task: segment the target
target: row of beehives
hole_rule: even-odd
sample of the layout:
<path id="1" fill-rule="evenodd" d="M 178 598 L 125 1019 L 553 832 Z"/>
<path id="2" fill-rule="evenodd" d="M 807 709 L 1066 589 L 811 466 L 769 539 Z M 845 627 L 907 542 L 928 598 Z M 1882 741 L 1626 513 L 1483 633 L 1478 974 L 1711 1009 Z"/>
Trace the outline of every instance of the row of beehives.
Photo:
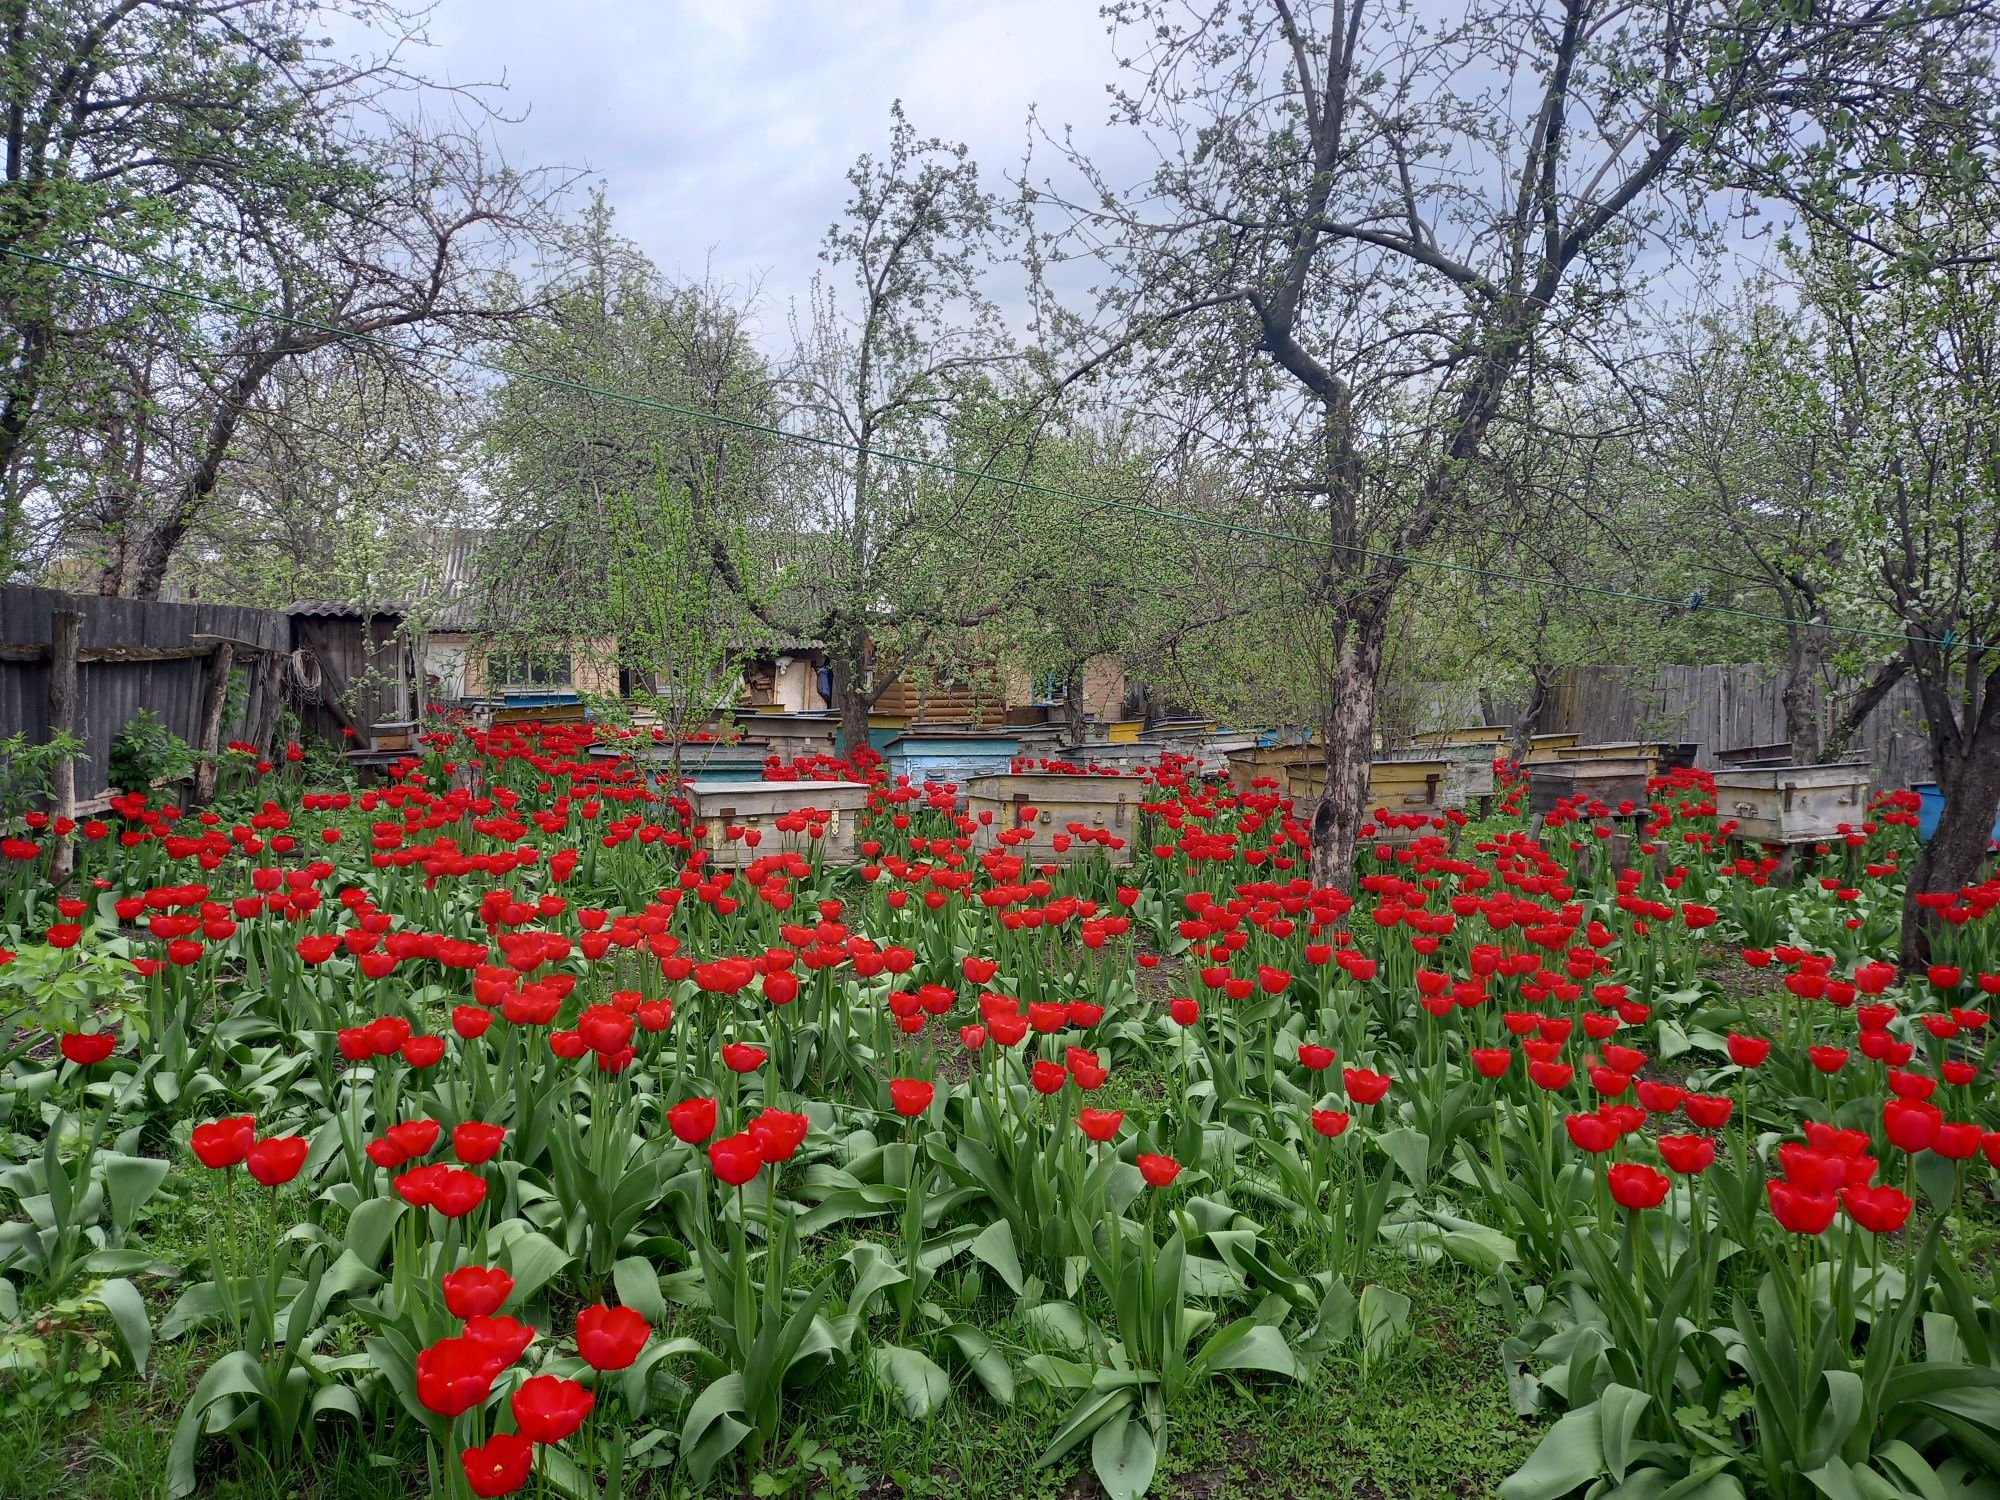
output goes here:
<path id="1" fill-rule="evenodd" d="M 1013 846 L 1033 863 L 1063 863 L 1101 851 L 1115 864 L 1128 864 L 1141 837 L 1141 808 L 1151 785 L 1137 777 L 1039 772 L 973 776 L 965 784 L 967 810 L 976 820 L 975 847 L 993 849 L 1003 829 L 1026 828 L 1031 836 Z M 858 858 L 858 821 L 868 790 L 856 782 L 695 781 L 687 789 L 696 814 L 707 828 L 712 859 L 733 868 L 775 849 L 800 845 L 775 829 L 777 819 L 806 807 L 816 810 L 821 858 L 847 864 Z M 1717 811 L 1746 840 L 1787 845 L 1831 839 L 1865 815 L 1871 771 L 1864 765 L 1750 767 L 1715 772 Z M 1543 736 L 1526 762 L 1531 812 L 1548 813 L 1564 798 L 1582 797 L 1613 815 L 1645 812 L 1648 779 L 1678 758 L 1671 746 L 1581 746 L 1570 736 Z M 1440 819 L 1448 811 L 1484 812 L 1495 790 L 1492 740 L 1467 740 L 1371 761 L 1368 809 Z M 1269 782 L 1301 808 L 1316 802 L 1324 787 L 1324 767 L 1294 746 L 1251 747 L 1229 755 L 1230 777 L 1240 791 Z M 1416 836 L 1424 828 L 1384 832 L 1391 839 Z M 740 836 L 750 828 L 759 831 L 754 846 Z"/>

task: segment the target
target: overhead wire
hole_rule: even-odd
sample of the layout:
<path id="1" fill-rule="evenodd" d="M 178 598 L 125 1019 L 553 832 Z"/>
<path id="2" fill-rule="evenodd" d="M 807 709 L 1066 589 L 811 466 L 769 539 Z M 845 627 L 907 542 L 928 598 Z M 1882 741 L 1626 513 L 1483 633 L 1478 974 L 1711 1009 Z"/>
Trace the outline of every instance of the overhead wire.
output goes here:
<path id="1" fill-rule="evenodd" d="M 326 335 L 335 343 L 373 347 L 407 359 L 429 359 L 503 379 L 521 381 L 818 448 L 1000 486 L 1108 511 L 1149 516 L 1195 528 L 1307 548 L 1328 547 L 1351 556 L 1503 583 L 1797 627 L 1800 621 L 1782 614 L 1707 601 L 1699 591 L 1684 598 L 1616 588 L 1547 575 L 1536 575 L 1300 535 L 1136 500 L 1089 494 L 1033 479 L 792 429 L 732 414 L 618 390 L 453 350 L 415 351 L 385 335 L 352 330 L 330 322 L 269 309 L 103 267 L 9 247 L 0 247 L 1 256 L 242 317 Z M 1828 633 L 1952 649 L 1984 650 L 1994 643 L 1963 641 L 1948 630 L 1939 638 L 1872 626 L 1826 622 L 1818 626 Z"/>

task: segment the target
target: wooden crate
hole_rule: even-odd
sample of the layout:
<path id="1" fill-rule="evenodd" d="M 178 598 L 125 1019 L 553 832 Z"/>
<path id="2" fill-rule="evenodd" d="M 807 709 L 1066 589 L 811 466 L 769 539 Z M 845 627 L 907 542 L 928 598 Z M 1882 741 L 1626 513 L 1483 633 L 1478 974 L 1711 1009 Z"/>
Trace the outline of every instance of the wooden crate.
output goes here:
<path id="1" fill-rule="evenodd" d="M 1529 765 L 1529 812 L 1544 815 L 1554 811 L 1559 802 L 1579 795 L 1601 803 L 1615 815 L 1622 803 L 1629 800 L 1637 811 L 1646 808 L 1647 784 L 1654 762 L 1645 756 L 1611 756 L 1546 761 Z"/>
<path id="2" fill-rule="evenodd" d="M 1005 849 L 1025 857 L 1030 865 L 1047 863 L 1066 864 L 1099 852 L 1114 865 L 1131 865 L 1140 833 L 1140 804 L 1150 790 L 1148 784 L 1133 777 L 1031 772 L 975 777 L 967 783 L 967 813 L 977 821 L 973 842 L 977 850 Z M 1106 830 L 1123 844 L 1115 848 L 1073 837 L 1074 829 Z M 998 836 L 1003 830 L 1026 826 L 1034 835 L 1026 841 L 1002 846 Z M 1073 834 L 1067 848 L 1058 852 L 1052 840 L 1059 834 Z M 1023 809 L 1032 809 L 1032 819 L 1024 824 L 1021 820 Z"/>
<path id="3" fill-rule="evenodd" d="M 1855 828 L 1865 817 L 1874 767 L 1864 764 L 1739 767 L 1714 772 L 1717 818 L 1736 822 L 1737 837 L 1767 844 L 1799 844 L 1839 838 L 1841 823 Z"/>
<path id="4" fill-rule="evenodd" d="M 828 864 L 852 864 L 856 858 L 858 816 L 865 806 L 868 788 L 858 782 L 742 781 L 699 779 L 690 782 L 685 790 L 714 867 L 739 868 L 760 857 L 790 849 L 811 855 L 815 843 L 805 832 L 782 832 L 775 827 L 778 817 L 806 808 L 825 813 L 825 833 L 817 842 L 817 854 Z M 760 838 L 754 848 L 727 834 L 730 827 L 759 830 Z"/>

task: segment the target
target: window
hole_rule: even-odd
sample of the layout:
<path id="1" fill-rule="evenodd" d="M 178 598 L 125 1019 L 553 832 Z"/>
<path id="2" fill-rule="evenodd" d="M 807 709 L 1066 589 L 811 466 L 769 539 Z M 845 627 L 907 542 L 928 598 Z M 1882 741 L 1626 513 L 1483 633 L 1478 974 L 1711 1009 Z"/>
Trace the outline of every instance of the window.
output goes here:
<path id="1" fill-rule="evenodd" d="M 572 683 L 571 659 L 567 653 L 544 651 L 498 651 L 487 656 L 487 686 L 489 690 L 528 687 L 569 687 Z"/>

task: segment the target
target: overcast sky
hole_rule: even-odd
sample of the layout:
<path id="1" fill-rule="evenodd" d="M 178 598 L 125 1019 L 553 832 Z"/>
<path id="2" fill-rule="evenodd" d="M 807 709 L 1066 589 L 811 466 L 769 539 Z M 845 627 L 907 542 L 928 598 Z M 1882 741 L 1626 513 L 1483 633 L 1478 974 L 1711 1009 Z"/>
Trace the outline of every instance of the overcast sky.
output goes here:
<path id="1" fill-rule="evenodd" d="M 835 0 L 440 0 L 429 30 L 433 47 L 413 60 L 431 76 L 460 83 L 506 79 L 508 106 L 528 118 L 498 132 L 511 160 L 586 169 L 606 181 L 620 228 L 672 278 L 696 279 L 711 265 L 721 280 L 742 284 L 761 278 L 766 335 L 782 328 L 785 304 L 810 282 L 819 241 L 846 201 L 845 172 L 858 154 L 886 147 L 891 101 L 901 98 L 919 134 L 965 141 L 992 187 L 1019 170 L 1032 104 L 1052 126 L 1074 125 L 1081 140 L 1130 154 L 1136 174 L 1144 144 L 1107 130 L 1105 85 L 1116 70 L 1095 0 Z"/>

